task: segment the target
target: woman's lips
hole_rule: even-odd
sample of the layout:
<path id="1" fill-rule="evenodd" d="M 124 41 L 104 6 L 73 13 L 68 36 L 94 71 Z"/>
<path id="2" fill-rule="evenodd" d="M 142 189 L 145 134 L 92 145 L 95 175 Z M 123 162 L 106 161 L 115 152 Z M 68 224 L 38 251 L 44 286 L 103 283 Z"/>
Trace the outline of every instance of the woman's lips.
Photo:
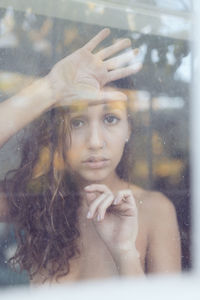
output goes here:
<path id="1" fill-rule="evenodd" d="M 110 161 L 109 159 L 89 159 L 85 161 L 83 161 L 84 166 L 85 166 L 92 169 L 96 169 L 103 168 L 109 165 Z"/>

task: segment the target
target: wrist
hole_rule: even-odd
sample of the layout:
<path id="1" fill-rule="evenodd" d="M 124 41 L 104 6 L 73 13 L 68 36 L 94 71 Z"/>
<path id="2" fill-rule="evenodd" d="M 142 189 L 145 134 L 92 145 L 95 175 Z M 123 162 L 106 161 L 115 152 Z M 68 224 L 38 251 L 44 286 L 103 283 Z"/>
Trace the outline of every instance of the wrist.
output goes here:
<path id="1" fill-rule="evenodd" d="M 121 250 L 114 258 L 115 263 L 120 276 L 129 276 L 142 275 L 145 273 L 144 272 L 141 265 L 140 259 L 140 255 L 136 248 L 134 246 L 133 248 L 125 249 Z"/>
<path id="2" fill-rule="evenodd" d="M 133 248 L 125 249 L 121 249 L 116 255 L 115 253 L 114 260 L 115 260 L 117 264 L 123 264 L 125 262 L 131 261 L 135 261 L 140 260 L 140 255 L 136 248 L 134 246 Z"/>
<path id="3" fill-rule="evenodd" d="M 25 104 L 34 111 L 41 111 L 41 113 L 49 109 L 53 106 L 55 102 L 51 88 L 48 78 L 48 76 L 45 76 L 34 81 L 31 85 L 24 89 L 17 95 L 13 96 L 13 101 L 15 102 L 19 99 L 24 99 Z"/>
<path id="4" fill-rule="evenodd" d="M 140 255 L 137 249 L 136 248 L 135 243 L 128 241 L 127 242 L 123 242 L 121 243 L 111 251 L 116 259 L 119 260 L 123 257 L 132 257 L 132 256 L 139 259 Z"/>
<path id="5" fill-rule="evenodd" d="M 39 79 L 35 82 L 38 93 L 40 97 L 41 100 L 42 98 L 44 105 L 46 105 L 47 110 L 51 108 L 55 105 L 56 101 L 56 100 L 53 93 L 52 87 L 49 80 L 48 75 L 44 77 Z"/>

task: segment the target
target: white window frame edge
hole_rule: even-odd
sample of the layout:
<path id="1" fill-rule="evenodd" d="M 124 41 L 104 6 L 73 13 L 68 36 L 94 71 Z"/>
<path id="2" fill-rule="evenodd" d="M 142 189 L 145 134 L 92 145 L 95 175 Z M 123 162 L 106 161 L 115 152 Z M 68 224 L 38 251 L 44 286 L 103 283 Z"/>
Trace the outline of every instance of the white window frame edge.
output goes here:
<path id="1" fill-rule="evenodd" d="M 190 154 L 191 168 L 191 176 L 192 208 L 192 237 L 193 267 L 194 273 L 200 274 L 200 136 L 199 132 L 200 124 L 200 86 L 199 82 L 200 74 L 200 39 L 198 38 L 200 35 L 200 0 L 193 0 L 194 11 L 193 20 L 193 29 L 192 33 L 193 47 L 192 79 L 191 92 L 190 119 L 190 140 L 191 150 Z"/>
<path id="2" fill-rule="evenodd" d="M 126 30 L 142 32 L 146 33 L 146 30 L 150 30 L 149 34 L 159 35 L 179 39 L 188 39 L 189 35 L 191 20 L 191 14 L 186 12 L 171 11 L 148 5 L 134 4 L 130 5 L 122 4 L 100 0 L 66 0 L 68 1 L 58 0 L 54 1 L 50 0 L 9 0 L 9 5 L 7 0 L 0 0 L 0 7 L 5 8 L 9 6 L 17 10 L 24 11 L 28 10 L 31 6 L 32 11 L 39 14 L 49 16 L 76 21 L 103 26 L 107 26 L 115 28 L 119 28 Z M 175 17 L 177 19 L 185 24 L 185 29 L 175 32 L 159 32 L 159 27 L 157 25 L 163 15 L 170 25 Z M 101 13 L 104 13 L 103 19 Z M 145 16 L 145 22 L 142 17 Z"/>
<path id="3" fill-rule="evenodd" d="M 93 299 L 97 300 L 107 296 L 111 299 L 122 299 L 122 297 L 128 299 L 147 299 L 158 300 L 156 299 L 169 300 L 170 296 L 174 299 L 188 300 L 199 299 L 200 293 L 199 279 L 200 269 L 200 238 L 195 238 L 200 236 L 200 183 L 200 135 L 198 131 L 200 127 L 200 119 L 199 115 L 200 109 L 200 85 L 198 81 L 200 77 L 200 40 L 196 37 L 200 37 L 200 0 L 194 0 L 194 25 L 193 29 L 194 45 L 194 51 L 195 55 L 193 73 L 193 75 L 195 70 L 195 76 L 193 77 L 191 107 L 190 111 L 191 115 L 190 121 L 191 145 L 192 200 L 193 232 L 192 242 L 193 246 L 193 271 L 189 274 L 183 274 L 179 276 L 167 275 L 169 276 L 151 276 L 148 280 L 139 278 L 135 279 L 115 279 L 103 281 L 89 281 L 62 286 L 55 286 L 50 289 L 46 286 L 37 288 L 13 288 L 10 290 L 4 290 L 0 292 L 0 296 L 5 300 L 9 300 L 13 298 L 23 300 L 29 298 L 29 300 L 48 297 L 49 300 L 59 297 L 59 300 L 68 298 L 73 300 L 80 299 Z M 8 7 L 7 1 L 1 0 L 0 8 L 5 2 L 5 7 Z M 13 5 L 14 8 L 18 9 L 20 8 Z M 9 4 L 12 6 L 12 0 Z M 24 0 L 20 0 L 22 4 Z M 13 3 L 18 3 L 13 0 Z M 76 4 L 79 2 L 75 0 Z"/>

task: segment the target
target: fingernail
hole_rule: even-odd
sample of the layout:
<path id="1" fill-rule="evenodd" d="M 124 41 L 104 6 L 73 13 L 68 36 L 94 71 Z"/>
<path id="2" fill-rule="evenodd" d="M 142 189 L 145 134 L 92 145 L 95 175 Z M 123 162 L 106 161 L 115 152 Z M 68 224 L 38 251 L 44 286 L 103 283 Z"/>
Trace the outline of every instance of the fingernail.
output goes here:
<path id="1" fill-rule="evenodd" d="M 124 42 L 126 42 L 126 45 L 129 46 L 131 45 L 131 40 L 129 39 L 124 39 Z"/>
<path id="2" fill-rule="evenodd" d="M 88 211 L 87 216 L 88 219 L 92 218 L 91 217 L 91 213 L 92 212 Z"/>
<path id="3" fill-rule="evenodd" d="M 84 186 L 84 190 L 90 190 L 90 186 L 86 186 L 85 188 Z"/>
<path id="4" fill-rule="evenodd" d="M 117 205 L 119 201 L 119 199 L 120 198 L 116 197 L 113 203 L 115 205 Z"/>
<path id="5" fill-rule="evenodd" d="M 138 55 L 139 51 L 140 52 L 139 48 L 135 48 L 133 51 L 134 55 Z"/>
<path id="6" fill-rule="evenodd" d="M 104 28 L 104 30 L 108 35 L 110 33 L 110 29 L 108 28 Z"/>
<path id="7" fill-rule="evenodd" d="M 142 63 L 138 63 L 140 62 L 136 63 L 131 66 L 133 70 L 137 70 L 141 68 L 142 67 Z"/>

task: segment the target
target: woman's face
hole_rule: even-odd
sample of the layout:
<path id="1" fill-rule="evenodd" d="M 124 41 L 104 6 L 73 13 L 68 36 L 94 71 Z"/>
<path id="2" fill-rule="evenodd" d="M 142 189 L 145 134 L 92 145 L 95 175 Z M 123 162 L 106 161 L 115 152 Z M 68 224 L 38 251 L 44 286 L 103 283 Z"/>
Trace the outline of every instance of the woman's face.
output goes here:
<path id="1" fill-rule="evenodd" d="M 113 101 L 105 104 L 101 104 L 85 107 L 85 109 L 70 112 L 69 116 L 69 120 L 71 128 L 71 146 L 67 153 L 67 159 L 72 172 L 79 176 L 82 180 L 92 182 L 102 182 L 115 174 L 115 170 L 122 156 L 125 144 L 129 136 L 129 128 L 127 114 L 126 103 Z"/>

